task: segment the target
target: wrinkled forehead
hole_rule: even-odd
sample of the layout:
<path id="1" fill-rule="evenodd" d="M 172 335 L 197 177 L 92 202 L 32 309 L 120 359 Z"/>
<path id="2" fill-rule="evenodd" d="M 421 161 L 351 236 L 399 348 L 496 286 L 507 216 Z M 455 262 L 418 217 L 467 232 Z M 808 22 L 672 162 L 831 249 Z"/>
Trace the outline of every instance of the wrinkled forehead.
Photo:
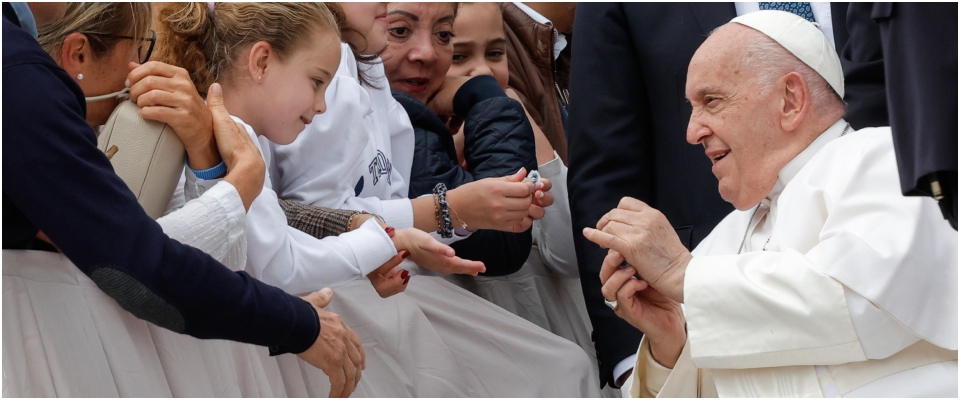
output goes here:
<path id="1" fill-rule="evenodd" d="M 751 33 L 750 29 L 737 24 L 727 24 L 715 30 L 698 49 L 692 58 L 688 67 L 687 80 L 688 98 L 690 94 L 691 85 L 709 84 L 713 86 L 735 84 L 745 78 L 746 72 L 742 70 L 745 66 L 740 62 L 744 55 L 745 43 Z M 700 88 L 693 88 L 695 92 Z"/>
<path id="2" fill-rule="evenodd" d="M 723 25 L 711 32 L 704 42 L 698 49 L 691 60 L 691 65 L 695 62 L 707 60 L 710 61 L 735 61 L 740 59 L 744 51 L 745 45 L 752 35 L 760 34 L 758 32 L 739 24 L 728 23 Z"/>
<path id="3" fill-rule="evenodd" d="M 446 23 L 453 24 L 456 17 L 457 3 L 434 3 L 392 2 L 387 4 L 388 15 L 392 18 L 402 18 L 417 25 L 430 26 L 442 23 Z"/>

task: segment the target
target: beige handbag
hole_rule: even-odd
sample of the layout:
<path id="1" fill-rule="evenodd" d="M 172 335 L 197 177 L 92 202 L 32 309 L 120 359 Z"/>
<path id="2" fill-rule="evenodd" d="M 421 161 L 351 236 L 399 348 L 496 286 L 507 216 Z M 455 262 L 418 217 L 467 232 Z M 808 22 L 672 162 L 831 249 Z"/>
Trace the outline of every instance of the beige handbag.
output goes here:
<path id="1" fill-rule="evenodd" d="M 103 127 L 98 139 L 98 148 L 106 153 L 117 175 L 126 183 L 148 215 L 155 219 L 163 216 L 179 181 L 184 167 L 185 152 L 181 141 L 170 126 L 160 122 L 144 120 L 139 114 L 139 107 L 126 99 L 119 104 Z"/>

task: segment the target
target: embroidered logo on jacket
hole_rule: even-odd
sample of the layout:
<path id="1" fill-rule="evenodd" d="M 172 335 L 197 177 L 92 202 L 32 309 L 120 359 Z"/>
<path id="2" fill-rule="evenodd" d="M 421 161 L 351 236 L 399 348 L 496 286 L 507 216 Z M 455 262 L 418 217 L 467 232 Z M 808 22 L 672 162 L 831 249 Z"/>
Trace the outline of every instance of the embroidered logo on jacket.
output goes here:
<path id="1" fill-rule="evenodd" d="M 373 180 L 373 184 L 376 186 L 381 176 L 386 175 L 388 184 L 392 184 L 391 174 L 392 172 L 392 164 L 388 158 L 378 149 L 377 155 L 369 165 L 368 168 Z"/>

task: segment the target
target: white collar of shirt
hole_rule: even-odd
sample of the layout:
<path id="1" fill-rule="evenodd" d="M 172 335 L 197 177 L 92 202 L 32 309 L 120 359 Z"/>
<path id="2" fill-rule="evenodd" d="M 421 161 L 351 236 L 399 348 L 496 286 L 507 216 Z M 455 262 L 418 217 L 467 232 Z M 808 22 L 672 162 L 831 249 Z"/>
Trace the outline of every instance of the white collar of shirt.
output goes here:
<path id="1" fill-rule="evenodd" d="M 849 124 L 842 118 L 837 121 L 821 134 L 805 149 L 783 167 L 779 173 L 777 181 L 767 198 L 768 200 L 775 201 L 784 188 L 799 172 L 810 160 L 816 154 L 828 143 L 834 139 L 839 138 L 845 131 Z"/>
<path id="2" fill-rule="evenodd" d="M 552 26 L 552 22 L 541 14 L 521 2 L 513 2 L 517 7 L 537 22 L 543 24 Z M 560 53 L 564 50 L 567 45 L 567 41 L 564 34 L 558 32 L 554 29 L 557 34 L 554 46 L 553 56 L 555 60 L 559 57 Z"/>
<path id="3" fill-rule="evenodd" d="M 834 36 L 834 32 L 832 24 L 832 12 L 829 2 L 809 2 L 815 18 L 820 25 L 820 29 L 828 39 L 831 44 L 835 46 Z M 759 2 L 734 2 L 736 10 L 738 16 L 759 10 Z"/>
<path id="4" fill-rule="evenodd" d="M 765 251 L 772 237 L 773 227 L 777 219 L 777 201 L 784 188 L 817 153 L 829 142 L 839 137 L 845 132 L 848 125 L 845 120 L 840 119 L 818 136 L 815 140 L 783 167 L 779 173 L 778 178 L 772 190 L 761 202 L 753 216 L 758 220 L 754 226 L 752 233 L 745 242 L 744 251 Z"/>

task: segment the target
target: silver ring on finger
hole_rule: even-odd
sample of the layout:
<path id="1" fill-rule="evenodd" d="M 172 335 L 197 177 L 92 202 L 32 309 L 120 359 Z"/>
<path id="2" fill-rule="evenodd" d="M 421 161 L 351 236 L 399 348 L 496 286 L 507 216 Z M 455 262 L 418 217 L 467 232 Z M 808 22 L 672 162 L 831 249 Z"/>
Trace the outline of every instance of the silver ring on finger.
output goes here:
<path id="1" fill-rule="evenodd" d="M 604 298 L 604 303 L 610 308 L 614 311 L 617 311 L 619 306 L 617 300 L 610 301 L 605 299 Z"/>

